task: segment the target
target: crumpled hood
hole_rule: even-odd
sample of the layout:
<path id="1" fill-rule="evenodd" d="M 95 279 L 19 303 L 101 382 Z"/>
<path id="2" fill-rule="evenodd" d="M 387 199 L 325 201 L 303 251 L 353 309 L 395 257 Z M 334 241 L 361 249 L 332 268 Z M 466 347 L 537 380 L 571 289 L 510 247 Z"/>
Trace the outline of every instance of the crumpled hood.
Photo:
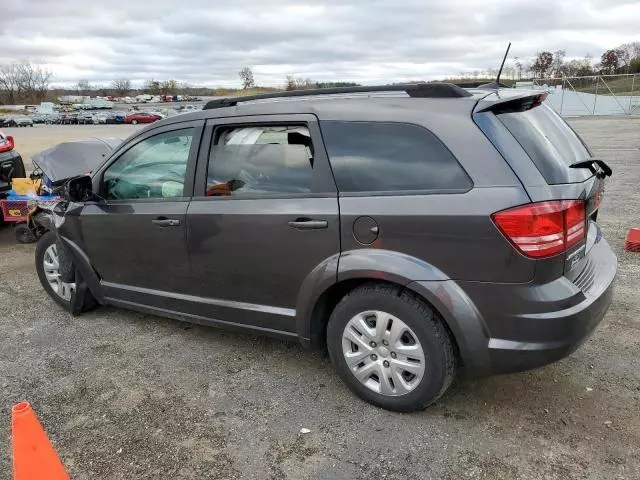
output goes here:
<path id="1" fill-rule="evenodd" d="M 53 184 L 59 184 L 67 179 L 93 171 L 96 167 L 100 166 L 109 155 L 121 144 L 123 139 L 111 138 L 92 138 L 76 141 L 63 142 L 54 147 L 43 151 L 33 156 L 32 161 Z"/>

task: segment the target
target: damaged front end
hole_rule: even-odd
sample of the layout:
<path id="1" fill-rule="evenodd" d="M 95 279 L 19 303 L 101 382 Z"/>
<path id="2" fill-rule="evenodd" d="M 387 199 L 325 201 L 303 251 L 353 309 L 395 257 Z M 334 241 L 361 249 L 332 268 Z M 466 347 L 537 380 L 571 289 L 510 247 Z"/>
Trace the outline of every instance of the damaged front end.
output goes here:
<path id="1" fill-rule="evenodd" d="M 59 281 L 70 287 L 71 296 L 68 300 L 70 313 L 76 315 L 93 307 L 100 302 L 99 280 L 82 248 L 82 234 L 79 221 L 85 202 L 93 200 L 91 171 L 99 167 L 121 142 L 119 139 L 90 139 L 82 141 L 62 143 L 33 157 L 33 161 L 37 168 L 34 174 L 40 178 L 45 192 L 56 196 L 56 201 L 48 205 L 38 205 L 30 217 L 33 226 L 39 233 L 52 232 L 48 237 L 48 243 L 54 243 L 57 256 Z"/>

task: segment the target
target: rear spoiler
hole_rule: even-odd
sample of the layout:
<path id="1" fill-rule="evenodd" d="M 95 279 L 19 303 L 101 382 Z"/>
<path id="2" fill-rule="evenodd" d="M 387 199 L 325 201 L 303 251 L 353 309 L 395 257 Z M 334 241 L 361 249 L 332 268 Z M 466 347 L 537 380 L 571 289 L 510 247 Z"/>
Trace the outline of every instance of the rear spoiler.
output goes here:
<path id="1" fill-rule="evenodd" d="M 500 98 L 500 93 L 497 93 L 488 95 L 478 102 L 477 106 L 473 113 L 488 112 L 492 112 L 495 114 L 519 112 L 527 111 L 540 105 L 547 98 L 548 92 L 542 92 L 534 93 L 528 92 L 518 96 L 509 96 L 506 98 Z M 493 100 L 493 95 L 497 95 L 497 99 Z"/>

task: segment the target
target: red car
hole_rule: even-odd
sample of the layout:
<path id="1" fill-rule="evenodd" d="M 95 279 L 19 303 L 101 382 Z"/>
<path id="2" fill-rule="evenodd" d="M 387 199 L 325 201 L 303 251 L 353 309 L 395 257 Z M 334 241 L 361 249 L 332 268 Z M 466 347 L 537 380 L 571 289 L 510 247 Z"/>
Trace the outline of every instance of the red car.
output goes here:
<path id="1" fill-rule="evenodd" d="M 150 123 L 154 122 L 160 118 L 158 116 L 150 113 L 142 112 L 132 112 L 134 113 L 127 114 L 125 118 L 125 123 L 130 124 L 146 123 Z"/>

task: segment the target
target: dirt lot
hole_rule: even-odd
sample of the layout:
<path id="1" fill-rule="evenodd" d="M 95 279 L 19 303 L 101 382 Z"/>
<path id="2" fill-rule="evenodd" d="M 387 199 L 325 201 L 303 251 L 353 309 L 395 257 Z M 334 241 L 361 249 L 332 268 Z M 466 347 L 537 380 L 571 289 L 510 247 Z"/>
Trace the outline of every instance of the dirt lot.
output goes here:
<path id="1" fill-rule="evenodd" d="M 0 230 L 0 429 L 0 479 L 10 478 L 10 406 L 24 399 L 31 401 L 73 479 L 203 479 L 207 478 L 420 479 L 640 479 L 640 255 L 623 252 L 625 230 L 640 223 L 640 119 L 578 119 L 570 121 L 597 153 L 615 168 L 598 220 L 619 257 L 618 285 L 613 305 L 592 338 L 571 357 L 541 370 L 474 381 L 458 381 L 436 405 L 417 414 L 396 414 L 377 409 L 355 398 L 335 375 L 325 355 L 307 352 L 297 345 L 216 330 L 105 307 L 73 319 L 46 297 L 36 278 L 33 263 L 34 245 L 16 245 L 8 228 Z M 127 127 L 65 127 L 23 129 L 15 132 L 20 150 L 29 154 L 65 138 L 128 132 Z M 310 428 L 311 434 L 299 435 L 300 427 Z"/>

